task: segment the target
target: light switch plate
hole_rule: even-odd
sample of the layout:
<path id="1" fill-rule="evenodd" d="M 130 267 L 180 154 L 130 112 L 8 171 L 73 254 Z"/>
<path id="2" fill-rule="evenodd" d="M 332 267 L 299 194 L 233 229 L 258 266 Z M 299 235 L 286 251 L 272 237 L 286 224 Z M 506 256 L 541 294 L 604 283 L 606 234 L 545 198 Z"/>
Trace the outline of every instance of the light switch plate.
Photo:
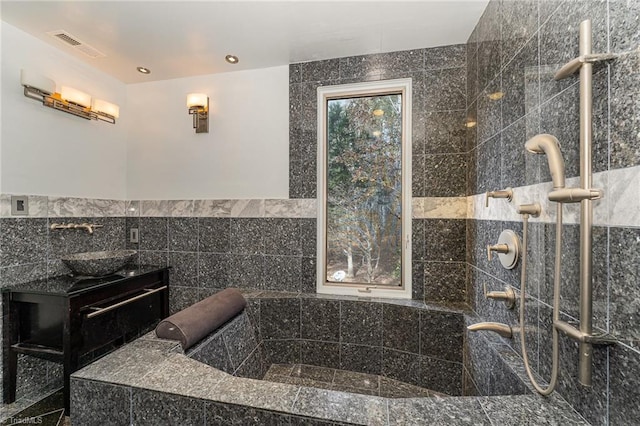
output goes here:
<path id="1" fill-rule="evenodd" d="M 23 196 L 11 195 L 11 216 L 28 215 L 29 210 L 28 205 L 28 196 Z"/>
<path id="2" fill-rule="evenodd" d="M 139 229 L 137 228 L 131 228 L 130 231 L 130 243 L 139 243 Z"/>

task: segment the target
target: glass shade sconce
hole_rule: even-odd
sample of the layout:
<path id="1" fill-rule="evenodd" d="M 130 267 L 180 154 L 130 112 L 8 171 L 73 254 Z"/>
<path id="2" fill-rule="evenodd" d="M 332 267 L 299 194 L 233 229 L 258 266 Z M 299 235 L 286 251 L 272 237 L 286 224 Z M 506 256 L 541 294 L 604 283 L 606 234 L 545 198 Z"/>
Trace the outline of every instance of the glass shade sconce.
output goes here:
<path id="1" fill-rule="evenodd" d="M 189 114 L 193 116 L 193 128 L 195 129 L 195 133 L 208 133 L 209 127 L 209 99 L 206 94 L 196 93 L 187 94 L 187 105 Z"/>
<path id="2" fill-rule="evenodd" d="M 119 116 L 119 109 L 118 105 L 99 99 L 94 99 L 88 94 L 67 86 L 62 86 L 60 92 L 56 92 L 56 83 L 52 80 L 44 76 L 23 69 L 21 72 L 21 83 L 24 88 L 24 95 L 29 98 L 40 101 L 45 106 L 77 116 L 89 120 L 98 120 L 114 124 Z"/>

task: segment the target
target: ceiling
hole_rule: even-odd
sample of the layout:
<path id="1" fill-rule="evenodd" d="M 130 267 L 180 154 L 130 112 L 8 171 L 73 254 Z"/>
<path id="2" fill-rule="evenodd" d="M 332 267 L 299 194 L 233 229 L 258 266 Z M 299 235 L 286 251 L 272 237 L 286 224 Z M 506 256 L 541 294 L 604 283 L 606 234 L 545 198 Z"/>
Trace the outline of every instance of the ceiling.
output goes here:
<path id="1" fill-rule="evenodd" d="M 276 66 L 299 62 L 365 54 L 465 43 L 489 0 L 357 1 L 72 1 L 13 1 L 1 0 L 2 20 L 126 83 L 133 83 Z M 78 40 L 107 56 L 92 59 L 64 42 L 46 33 L 62 29 Z M 223 61 L 226 54 L 238 55 L 239 64 L 231 65 Z M 148 76 L 136 71 L 136 66 L 144 66 L 153 71 Z"/>

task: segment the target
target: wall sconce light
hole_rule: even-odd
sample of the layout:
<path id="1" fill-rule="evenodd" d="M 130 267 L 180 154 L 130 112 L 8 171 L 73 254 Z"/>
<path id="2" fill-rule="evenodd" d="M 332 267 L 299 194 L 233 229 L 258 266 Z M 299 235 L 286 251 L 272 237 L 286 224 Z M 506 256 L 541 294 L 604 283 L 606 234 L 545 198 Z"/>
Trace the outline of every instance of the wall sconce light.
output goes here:
<path id="1" fill-rule="evenodd" d="M 46 77 L 25 70 L 21 70 L 21 83 L 24 88 L 24 95 L 29 98 L 40 101 L 45 106 L 77 116 L 89 120 L 99 120 L 114 124 L 119 115 L 119 106 L 99 99 L 92 99 L 90 95 L 67 86 L 62 86 L 60 93 L 55 91 L 56 85 L 54 81 Z"/>
<path id="2" fill-rule="evenodd" d="M 209 99 L 206 94 L 196 93 L 187 94 L 187 106 L 190 115 L 193 115 L 193 127 L 196 133 L 208 133 L 209 125 Z"/>

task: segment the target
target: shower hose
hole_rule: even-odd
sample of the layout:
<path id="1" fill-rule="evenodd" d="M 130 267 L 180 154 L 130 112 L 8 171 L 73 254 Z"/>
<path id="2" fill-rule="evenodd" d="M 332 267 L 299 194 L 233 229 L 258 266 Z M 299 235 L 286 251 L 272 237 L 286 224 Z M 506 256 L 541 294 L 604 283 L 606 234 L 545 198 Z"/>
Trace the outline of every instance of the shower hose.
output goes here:
<path id="1" fill-rule="evenodd" d="M 559 320 L 560 294 L 561 268 L 562 221 L 562 203 L 557 203 L 557 211 L 555 237 L 554 291 L 553 302 L 552 351 L 552 367 L 551 376 L 548 387 L 544 388 L 537 382 L 533 374 L 530 366 L 526 348 L 525 325 L 525 315 L 527 252 L 528 214 L 523 214 L 523 246 L 521 280 L 520 309 L 519 315 L 520 327 L 520 338 L 522 355 L 526 372 L 533 386 L 537 392 L 544 396 L 551 394 L 557 385 L 559 357 L 559 338 L 558 331 L 555 327 L 555 323 Z"/>

